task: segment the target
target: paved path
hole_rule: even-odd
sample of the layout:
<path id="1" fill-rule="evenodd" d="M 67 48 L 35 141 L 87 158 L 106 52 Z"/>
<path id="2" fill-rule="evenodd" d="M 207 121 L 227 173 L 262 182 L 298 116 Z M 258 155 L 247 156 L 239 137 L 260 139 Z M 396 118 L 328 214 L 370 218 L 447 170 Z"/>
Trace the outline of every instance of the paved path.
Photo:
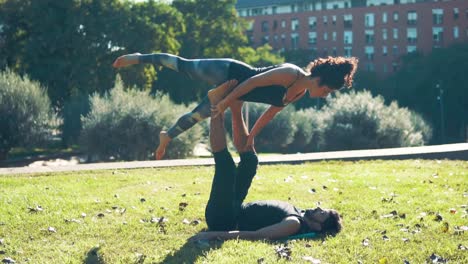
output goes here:
<path id="1" fill-rule="evenodd" d="M 277 164 L 281 163 L 290 164 L 294 164 L 306 162 L 328 160 L 360 160 L 383 159 L 447 159 L 468 160 L 468 143 L 461 143 L 457 144 L 450 144 L 419 147 L 397 148 L 366 150 L 340 151 L 332 152 L 309 153 L 276 155 L 260 155 L 260 164 Z M 11 174 L 39 173 L 71 171 L 114 169 L 152 168 L 165 167 L 190 166 L 201 166 L 214 165 L 213 158 L 205 158 L 201 159 L 185 159 L 171 160 L 149 161 L 117 162 L 78 164 L 71 164 L 52 166 L 0 168 L 0 175 Z"/>

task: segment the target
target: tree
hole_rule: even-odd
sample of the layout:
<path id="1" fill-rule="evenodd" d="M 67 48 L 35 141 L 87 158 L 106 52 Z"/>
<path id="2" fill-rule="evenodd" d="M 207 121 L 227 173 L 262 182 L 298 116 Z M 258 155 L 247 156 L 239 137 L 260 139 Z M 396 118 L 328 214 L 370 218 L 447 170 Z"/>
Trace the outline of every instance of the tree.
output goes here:
<path id="1" fill-rule="evenodd" d="M 255 66 L 264 66 L 279 63 L 283 61 L 281 57 L 271 52 L 270 46 L 263 46 L 256 49 L 249 47 L 245 32 L 247 25 L 245 21 L 239 17 L 235 9 L 236 0 L 175 0 L 171 5 L 182 14 L 185 20 L 186 31 L 177 38 L 181 44 L 178 54 L 189 59 L 198 58 L 220 58 L 227 57 L 237 59 L 246 62 Z M 163 68 L 158 74 L 158 78 L 153 88 L 153 92 L 158 91 L 163 91 L 168 93 L 175 102 L 182 103 L 186 103 L 200 100 L 211 87 L 199 81 L 192 80 L 177 73 L 171 70 Z"/>
<path id="2" fill-rule="evenodd" d="M 439 143 L 462 142 L 466 141 L 466 132 L 468 121 L 468 77 L 465 72 L 468 67 L 468 46 L 464 45 L 455 45 L 451 47 L 443 49 L 436 49 L 431 53 L 426 55 L 422 54 L 412 54 L 403 58 L 401 69 L 393 76 L 387 80 L 382 93 L 387 100 L 397 100 L 400 105 L 408 107 L 422 114 L 431 123 L 434 130 L 434 141 Z"/>
<path id="3" fill-rule="evenodd" d="M 49 0 L 38 1 L 28 0 L 5 0 L 0 6 L 0 23 L 3 27 L 4 46 L 0 51 L 0 57 L 4 57 L 5 63 L 2 68 L 7 66 L 19 73 L 26 73 L 33 79 L 48 87 L 48 93 L 54 105 L 61 107 L 65 101 L 77 94 L 87 94 L 97 91 L 101 93 L 111 88 L 116 73 L 110 64 L 119 54 L 141 50 L 167 50 L 175 52 L 179 47 L 175 37 L 179 32 L 183 32 L 182 19 L 178 12 L 166 4 L 160 4 L 153 1 L 135 4 L 118 0 L 65 0 L 61 1 Z M 154 78 L 154 74 L 145 70 L 139 75 L 135 73 L 134 83 L 152 83 L 148 78 Z"/>

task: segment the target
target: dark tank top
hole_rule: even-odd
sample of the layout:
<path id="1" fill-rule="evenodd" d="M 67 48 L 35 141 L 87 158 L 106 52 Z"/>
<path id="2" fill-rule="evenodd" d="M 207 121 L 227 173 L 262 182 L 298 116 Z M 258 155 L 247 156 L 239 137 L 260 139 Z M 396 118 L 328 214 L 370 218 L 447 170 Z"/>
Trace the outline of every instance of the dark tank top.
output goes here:
<path id="1" fill-rule="evenodd" d="M 285 105 L 283 99 L 289 87 L 285 87 L 281 85 L 270 85 L 268 86 L 256 87 L 246 94 L 238 98 L 244 101 L 262 103 L 280 107 L 284 107 Z M 236 61 L 230 63 L 228 76 L 229 80 L 236 79 L 239 84 L 251 77 L 258 74 L 268 71 L 272 69 L 280 67 L 282 65 L 275 65 L 266 67 L 256 68 L 250 66 L 246 64 Z"/>
<path id="2" fill-rule="evenodd" d="M 301 229 L 295 234 L 309 233 L 310 229 L 304 221 L 301 214 L 301 210 L 286 202 L 273 200 L 267 200 L 265 201 L 259 201 L 243 204 L 240 211 L 238 221 L 238 229 L 241 231 L 253 231 L 272 225 L 279 223 L 289 216 L 296 216 L 299 220 L 301 224 Z"/>

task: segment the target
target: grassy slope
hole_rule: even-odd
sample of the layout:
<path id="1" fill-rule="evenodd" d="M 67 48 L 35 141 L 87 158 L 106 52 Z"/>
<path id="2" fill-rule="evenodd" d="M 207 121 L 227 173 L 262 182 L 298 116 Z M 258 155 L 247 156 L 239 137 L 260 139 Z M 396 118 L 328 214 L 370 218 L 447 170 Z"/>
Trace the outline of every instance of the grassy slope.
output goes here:
<path id="1" fill-rule="evenodd" d="M 281 243 L 233 241 L 223 243 L 197 244 L 187 243 L 186 239 L 206 227 L 204 220 L 204 209 L 209 193 L 213 171 L 212 167 L 157 169 L 102 171 L 6 176 L 0 176 L 0 239 L 4 239 L 0 246 L 0 259 L 10 257 L 20 263 L 90 263 L 97 258 L 103 263 L 194 263 L 255 263 L 263 258 L 265 263 L 289 261 L 279 258 L 274 249 Z M 318 202 L 323 208 L 336 208 L 344 215 L 345 230 L 337 236 L 323 240 L 293 241 L 288 244 L 294 264 L 304 262 L 303 257 L 310 256 L 325 263 L 356 263 L 359 259 L 365 263 L 402 263 L 405 259 L 412 263 L 424 263 L 434 253 L 455 263 L 468 263 L 468 253 L 457 248 L 459 244 L 467 246 L 467 233 L 455 235 L 455 226 L 468 226 L 467 209 L 461 207 L 468 203 L 468 162 L 407 160 L 403 161 L 336 162 L 311 163 L 303 165 L 261 166 L 246 200 L 273 199 L 286 200 L 301 208 L 315 207 Z M 163 226 L 149 221 L 152 217 L 163 217 L 169 220 Z M 200 225 L 186 225 L 181 222 L 185 220 L 202 219 Z M 43 211 L 32 212 L 27 208 L 41 206 Z M 183 212 L 178 209 L 181 202 L 189 203 Z M 382 218 L 395 210 L 399 216 Z M 442 217 L 441 221 L 434 220 L 438 212 Z M 451 207 L 458 211 L 454 214 L 449 213 Z M 362 241 L 367 238 L 369 246 L 363 245 Z M 54 226 L 56 233 L 46 230 Z M 65 219 L 78 221 L 66 223 Z M 449 231 L 443 229 L 447 222 Z M 385 234 L 390 240 L 383 240 Z"/>

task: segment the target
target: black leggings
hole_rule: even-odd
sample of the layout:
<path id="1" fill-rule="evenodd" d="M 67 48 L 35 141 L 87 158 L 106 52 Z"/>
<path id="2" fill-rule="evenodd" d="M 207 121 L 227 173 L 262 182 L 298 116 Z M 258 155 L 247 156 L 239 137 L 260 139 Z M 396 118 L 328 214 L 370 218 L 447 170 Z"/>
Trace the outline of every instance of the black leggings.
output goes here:
<path id="1" fill-rule="evenodd" d="M 215 163 L 215 173 L 213 181 L 209 200 L 205 212 L 205 216 L 209 230 L 214 231 L 224 231 L 235 230 L 237 227 L 237 220 L 241 207 L 242 203 L 246 197 L 253 178 L 256 174 L 258 163 L 257 155 L 253 152 L 240 153 L 240 163 L 236 166 L 228 150 L 224 150 L 214 153 Z"/>
<path id="2" fill-rule="evenodd" d="M 252 67 L 242 62 L 231 59 L 186 59 L 175 55 L 164 53 L 157 53 L 153 54 L 140 55 L 140 63 L 150 63 L 169 68 L 178 72 L 185 74 L 191 78 L 204 81 L 211 85 L 216 86 L 221 84 L 227 81 L 229 77 L 229 69 L 232 62 L 238 64 L 242 67 L 246 67 L 246 71 L 252 69 Z M 210 102 L 206 96 L 199 105 L 190 112 L 185 114 L 177 120 L 177 122 L 167 131 L 170 138 L 174 138 L 183 132 L 189 129 L 197 123 L 209 117 L 210 115 Z"/>

